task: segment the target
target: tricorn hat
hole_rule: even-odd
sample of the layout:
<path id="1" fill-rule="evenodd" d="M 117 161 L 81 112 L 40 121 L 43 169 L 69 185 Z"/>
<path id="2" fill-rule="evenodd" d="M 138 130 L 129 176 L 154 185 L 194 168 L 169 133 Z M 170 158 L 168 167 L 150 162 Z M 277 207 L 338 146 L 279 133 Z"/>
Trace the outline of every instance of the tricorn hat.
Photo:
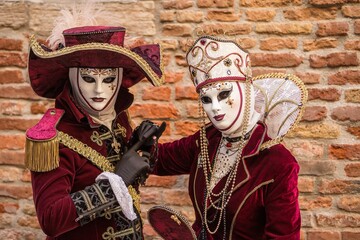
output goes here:
<path id="1" fill-rule="evenodd" d="M 74 67 L 105 68 L 123 68 L 123 76 L 122 87 L 129 88 L 144 78 L 146 78 L 155 86 L 161 85 L 163 81 L 163 68 L 161 56 L 161 47 L 157 44 L 142 45 L 131 49 L 124 47 L 125 28 L 121 27 L 103 26 L 84 26 L 67 29 L 63 31 L 63 36 L 65 40 L 65 46 L 61 46 L 54 51 L 42 45 L 32 36 L 30 40 L 30 49 L 28 65 L 29 76 L 31 85 L 34 91 L 40 96 L 48 98 L 55 98 L 60 94 L 69 78 L 69 68 Z"/>

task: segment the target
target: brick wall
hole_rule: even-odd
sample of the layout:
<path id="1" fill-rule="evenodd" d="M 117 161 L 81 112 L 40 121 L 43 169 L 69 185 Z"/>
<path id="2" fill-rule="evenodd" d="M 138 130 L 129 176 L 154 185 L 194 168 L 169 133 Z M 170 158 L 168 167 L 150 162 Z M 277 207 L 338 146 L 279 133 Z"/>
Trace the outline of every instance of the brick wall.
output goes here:
<path id="1" fill-rule="evenodd" d="M 302 218 L 301 238 L 305 240 L 351 240 L 360 239 L 360 71 L 359 67 L 360 47 L 360 0 L 164 0 L 125 0 L 113 1 L 107 0 L 102 3 L 127 29 L 132 36 L 141 36 L 145 42 L 159 42 L 163 45 L 166 73 L 166 85 L 155 89 L 145 82 L 136 86 L 131 90 L 135 95 L 135 102 L 130 111 L 135 123 L 140 123 L 145 117 L 156 122 L 166 121 L 168 125 L 162 141 L 173 140 L 197 131 L 197 104 L 195 91 L 189 79 L 184 58 L 187 47 L 197 35 L 207 33 L 234 34 L 239 44 L 250 51 L 254 75 L 275 71 L 293 73 L 301 78 L 309 90 L 309 100 L 301 124 L 290 134 L 285 143 L 297 158 L 301 166 L 299 186 Z M 29 34 L 36 34 L 39 38 L 46 39 L 52 27 L 52 22 L 62 5 L 73 1 L 37 0 L 1 0 L 0 5 L 0 239 L 42 239 L 43 235 L 38 225 L 32 199 L 29 170 L 24 169 L 24 132 L 38 120 L 47 108 L 53 106 L 53 102 L 36 96 L 30 88 L 26 71 Z M 188 178 L 184 176 L 174 177 L 149 177 L 147 186 L 142 188 L 142 213 L 146 222 L 146 210 L 156 204 L 168 204 L 193 220 L 193 212 L 187 190 Z M 148 240 L 156 237 L 155 232 L 146 224 L 144 229 Z"/>

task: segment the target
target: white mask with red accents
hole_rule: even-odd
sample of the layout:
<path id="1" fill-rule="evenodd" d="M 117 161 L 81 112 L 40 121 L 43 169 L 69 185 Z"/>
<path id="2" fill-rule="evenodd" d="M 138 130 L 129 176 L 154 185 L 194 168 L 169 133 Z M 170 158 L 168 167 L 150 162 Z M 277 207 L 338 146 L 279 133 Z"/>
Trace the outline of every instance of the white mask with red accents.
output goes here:
<path id="1" fill-rule="evenodd" d="M 237 81 L 221 81 L 205 85 L 205 86 L 200 89 L 200 96 L 203 108 L 212 124 L 225 136 L 230 137 L 236 137 L 242 134 L 240 131 L 244 122 L 245 108 L 245 103 L 246 99 L 245 94 L 245 83 Z M 251 91 L 249 114 L 249 121 L 246 132 L 250 131 L 255 125 L 259 118 L 259 114 L 254 110 L 254 93 L 252 85 L 250 85 Z"/>
<path id="2" fill-rule="evenodd" d="M 80 105 L 80 107 L 86 111 L 96 122 L 105 124 L 109 127 L 116 114 L 114 107 L 116 102 L 118 93 L 122 82 L 123 72 L 123 68 L 70 68 L 69 73 L 70 82 L 72 87 L 72 92 L 76 102 Z"/>

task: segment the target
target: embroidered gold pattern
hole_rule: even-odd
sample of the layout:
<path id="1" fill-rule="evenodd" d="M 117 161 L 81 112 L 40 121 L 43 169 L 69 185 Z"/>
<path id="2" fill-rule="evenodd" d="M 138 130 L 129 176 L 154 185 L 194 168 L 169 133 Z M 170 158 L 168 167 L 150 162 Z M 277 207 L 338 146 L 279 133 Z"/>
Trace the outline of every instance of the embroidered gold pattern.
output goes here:
<path id="1" fill-rule="evenodd" d="M 121 134 L 125 139 L 126 135 L 126 131 L 127 132 L 125 127 L 121 126 L 118 122 L 117 124 L 117 127 L 114 131 L 116 135 Z"/>
<path id="2" fill-rule="evenodd" d="M 112 144 L 111 145 L 114 150 L 118 155 L 120 151 L 121 144 L 117 142 L 116 138 L 114 138 Z"/>
<path id="3" fill-rule="evenodd" d="M 102 139 L 102 135 L 98 135 L 100 134 L 96 131 L 93 131 L 93 132 L 90 138 L 91 140 L 92 141 L 98 145 L 101 146 L 103 145 Z"/>
<path id="4" fill-rule="evenodd" d="M 108 76 L 116 76 L 117 74 L 117 68 L 105 68 L 107 69 L 99 68 L 80 68 L 79 70 L 81 75 L 91 75 Z"/>
<path id="5" fill-rule="evenodd" d="M 260 149 L 260 151 L 265 150 L 263 149 L 271 148 L 271 147 L 281 143 L 283 140 L 283 138 L 278 138 L 274 139 L 267 141 L 266 142 L 261 144 Z"/>
<path id="6" fill-rule="evenodd" d="M 105 240 L 116 240 L 117 238 L 121 238 L 130 234 L 132 234 L 135 232 L 134 229 L 135 228 L 130 228 L 117 232 L 116 233 L 113 227 L 108 227 L 106 233 L 105 231 L 102 235 L 102 238 Z M 135 230 L 140 232 L 141 226 L 139 222 L 137 225 L 136 223 Z"/>
<path id="7" fill-rule="evenodd" d="M 113 138 L 113 141 L 111 145 L 117 154 L 119 154 L 121 145 L 116 139 L 110 132 L 106 132 L 106 133 L 100 135 L 97 131 L 93 131 L 92 135 L 91 135 L 90 139 L 99 146 L 102 146 L 103 144 L 103 140 Z M 121 134 L 121 136 L 125 138 L 126 136 L 126 128 L 117 123 L 117 127 L 114 131 L 115 135 L 117 135 Z"/>
<path id="8" fill-rule="evenodd" d="M 92 203 L 87 193 L 83 190 L 79 192 L 83 198 L 87 207 L 88 210 L 91 210 L 95 208 L 92 204 Z M 95 213 L 94 213 L 90 215 L 90 219 L 93 220 L 95 219 Z M 78 216 L 81 217 L 81 216 L 82 215 Z"/>
<path id="9" fill-rule="evenodd" d="M 105 204 L 103 203 L 107 203 L 107 200 L 105 196 L 100 188 L 98 184 L 94 184 L 93 187 L 94 185 L 94 189 L 99 197 L 99 198 L 101 202 L 101 203 Z"/>
<path id="10" fill-rule="evenodd" d="M 112 213 L 121 212 L 122 210 L 120 206 L 118 206 L 118 207 L 110 209 L 110 208 L 104 210 L 104 213 L 99 216 L 103 216 L 107 219 L 111 219 L 111 215 Z"/>

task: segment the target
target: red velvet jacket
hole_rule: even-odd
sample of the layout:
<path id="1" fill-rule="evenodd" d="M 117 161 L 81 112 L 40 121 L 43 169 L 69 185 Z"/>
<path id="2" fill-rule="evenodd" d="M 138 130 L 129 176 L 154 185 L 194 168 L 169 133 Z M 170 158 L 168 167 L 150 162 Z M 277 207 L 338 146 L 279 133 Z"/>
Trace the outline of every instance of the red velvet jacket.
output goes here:
<path id="1" fill-rule="evenodd" d="M 88 160 L 74 151 L 60 144 L 60 166 L 52 171 L 46 172 L 32 172 L 32 176 L 33 196 L 37 213 L 38 219 L 42 229 L 49 239 L 79 240 L 82 239 L 103 239 L 102 235 L 106 232 L 109 226 L 115 228 L 115 222 L 114 218 L 108 219 L 104 217 L 98 218 L 82 226 L 74 220 L 78 217 L 75 206 L 70 194 L 82 190 L 95 183 L 95 179 L 102 171 Z M 88 116 L 79 110 L 74 104 L 70 97 L 68 85 L 56 101 L 56 108 L 65 110 L 65 113 L 58 125 L 57 129 L 66 133 L 81 141 L 106 157 L 108 150 L 106 144 L 100 145 L 90 138 L 94 131 L 98 132 L 100 126 L 92 122 Z M 120 98 L 116 106 L 118 114 L 115 122 L 125 131 L 124 142 L 128 140 L 132 133 L 127 114 L 124 110 L 128 108 L 133 100 L 133 96 L 125 90 L 121 90 Z"/>
<path id="2" fill-rule="evenodd" d="M 226 239 L 247 239 L 251 240 L 258 239 L 274 239 L 295 240 L 299 239 L 301 222 L 298 201 L 298 191 L 297 186 L 299 167 L 298 163 L 288 150 L 281 143 L 260 151 L 260 146 L 269 139 L 266 134 L 266 126 L 259 124 L 252 132 L 248 144 L 244 147 L 243 156 L 238 168 L 234 192 L 226 208 L 226 221 L 223 221 L 218 231 L 212 237 L 209 233 L 206 239 L 223 239 L 224 229 L 224 222 L 226 226 Z M 192 226 L 198 236 L 202 227 L 202 218 L 204 211 L 204 198 L 205 182 L 203 168 L 199 165 L 198 158 L 200 151 L 200 142 L 199 131 L 193 135 L 171 143 L 159 145 L 159 158 L 153 173 L 159 175 L 166 175 L 189 174 L 189 193 L 195 210 L 196 220 Z M 207 129 L 207 138 L 209 142 L 209 159 L 213 160 L 221 138 L 221 133 L 210 125 Z M 213 192 L 220 192 L 223 188 L 225 182 L 223 178 L 214 188 Z M 209 208 L 208 219 L 212 219 L 216 211 Z M 211 230 L 215 229 L 217 220 L 209 226 Z"/>

